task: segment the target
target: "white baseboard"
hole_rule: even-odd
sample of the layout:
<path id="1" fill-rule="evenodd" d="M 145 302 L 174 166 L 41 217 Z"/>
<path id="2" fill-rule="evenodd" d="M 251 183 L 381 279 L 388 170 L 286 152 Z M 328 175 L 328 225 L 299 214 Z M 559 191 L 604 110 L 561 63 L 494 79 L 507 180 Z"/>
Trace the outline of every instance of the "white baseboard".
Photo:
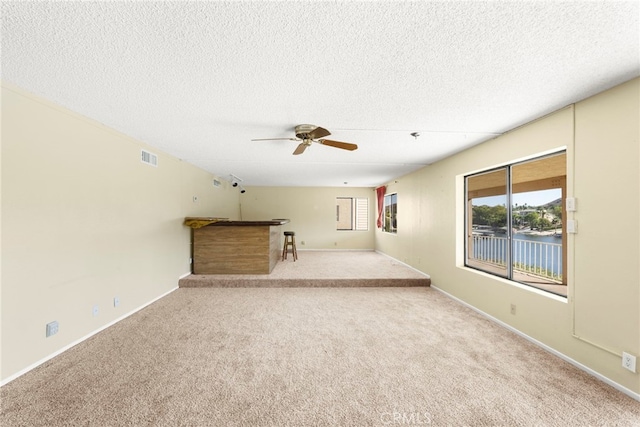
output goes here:
<path id="1" fill-rule="evenodd" d="M 375 250 L 376 253 L 383 255 L 408 268 L 414 270 L 414 271 L 423 275 L 428 278 L 430 278 L 431 277 L 427 274 L 417 269 L 412 266 L 405 263 L 385 253 Z"/>
<path id="2" fill-rule="evenodd" d="M 515 333 L 530 342 L 573 365 L 579 369 L 593 376 L 621 392 L 640 402 L 640 394 L 633 391 L 610 379 L 564 354 L 533 338 L 504 322 L 484 312 L 462 300 L 437 287 L 432 285 L 431 287 L 439 292 L 469 308 L 499 325 Z"/>
<path id="3" fill-rule="evenodd" d="M 335 252 L 372 252 L 375 250 L 373 249 L 324 249 L 302 248 L 297 247 L 297 251 L 322 252 L 330 252 L 328 251 Z"/>
<path id="4" fill-rule="evenodd" d="M 183 275 L 179 276 L 178 280 L 182 279 L 192 274 L 192 272 L 189 272 L 185 273 Z"/>
<path id="5" fill-rule="evenodd" d="M 108 323 L 75 341 L 25 368 L 0 382 L 0 387 L 3 386 L 42 364 L 50 360 L 89 338 L 137 312 L 174 291 L 179 288 L 176 287 L 127 313 Z"/>

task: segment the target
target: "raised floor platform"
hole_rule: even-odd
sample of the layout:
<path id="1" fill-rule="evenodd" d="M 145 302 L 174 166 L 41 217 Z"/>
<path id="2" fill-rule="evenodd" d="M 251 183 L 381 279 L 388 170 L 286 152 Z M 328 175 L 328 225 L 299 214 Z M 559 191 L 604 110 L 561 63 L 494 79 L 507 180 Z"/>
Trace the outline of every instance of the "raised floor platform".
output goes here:
<path id="1" fill-rule="evenodd" d="M 179 287 L 183 288 L 190 287 L 393 287 L 430 286 L 431 281 L 429 276 L 411 268 L 385 255 L 372 251 L 299 251 L 298 261 L 290 259 L 278 262 L 270 274 L 250 275 L 227 274 L 221 275 L 191 275 L 179 280 Z"/>

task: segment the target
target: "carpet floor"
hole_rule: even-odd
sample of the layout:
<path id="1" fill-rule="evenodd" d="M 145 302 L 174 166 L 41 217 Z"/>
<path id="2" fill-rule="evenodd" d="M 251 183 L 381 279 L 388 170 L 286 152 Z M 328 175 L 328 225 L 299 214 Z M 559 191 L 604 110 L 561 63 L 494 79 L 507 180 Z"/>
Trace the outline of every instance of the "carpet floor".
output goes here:
<path id="1" fill-rule="evenodd" d="M 1 388 L 1 426 L 378 426 L 401 425 L 468 426 L 632 426 L 640 424 L 640 404 L 634 400 L 429 287 L 253 288 L 181 288 Z"/>

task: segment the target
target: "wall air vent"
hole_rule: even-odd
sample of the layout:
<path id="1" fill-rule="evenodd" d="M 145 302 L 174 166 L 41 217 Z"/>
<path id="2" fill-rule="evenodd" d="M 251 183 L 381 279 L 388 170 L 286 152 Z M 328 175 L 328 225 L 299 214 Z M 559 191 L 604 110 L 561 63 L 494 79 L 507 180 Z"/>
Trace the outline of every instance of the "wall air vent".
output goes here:
<path id="1" fill-rule="evenodd" d="M 158 160 L 157 155 L 144 150 L 141 150 L 141 160 L 142 162 L 153 166 L 156 167 L 158 166 Z"/>

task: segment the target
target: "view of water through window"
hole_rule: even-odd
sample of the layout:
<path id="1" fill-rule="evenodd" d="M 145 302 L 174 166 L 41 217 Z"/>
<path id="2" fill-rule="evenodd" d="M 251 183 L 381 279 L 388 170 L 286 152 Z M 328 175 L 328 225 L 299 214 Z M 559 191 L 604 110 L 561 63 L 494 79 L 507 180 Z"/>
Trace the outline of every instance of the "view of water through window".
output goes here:
<path id="1" fill-rule="evenodd" d="M 566 257 L 563 228 L 563 194 L 565 183 L 565 158 L 563 154 L 512 165 L 467 177 L 467 254 L 466 265 L 566 296 L 566 276 L 563 268 Z"/>

